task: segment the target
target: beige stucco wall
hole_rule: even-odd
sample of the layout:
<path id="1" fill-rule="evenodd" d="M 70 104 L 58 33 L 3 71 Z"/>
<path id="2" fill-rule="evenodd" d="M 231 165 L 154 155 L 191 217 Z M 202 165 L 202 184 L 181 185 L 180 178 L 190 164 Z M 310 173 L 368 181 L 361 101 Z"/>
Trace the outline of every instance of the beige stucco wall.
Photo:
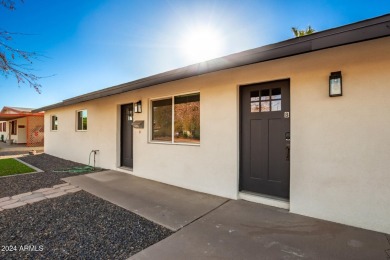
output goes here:
<path id="1" fill-rule="evenodd" d="M 390 93 L 390 75 L 388 71 L 390 65 L 389 38 L 355 44 L 204 75 L 66 107 L 45 112 L 45 149 L 47 153 L 87 164 L 89 152 L 93 149 L 101 150 L 97 158 L 98 166 L 114 169 L 119 165 L 119 105 L 143 100 L 143 113 L 135 115 L 135 120 L 145 120 L 145 130 L 134 130 L 134 174 L 143 177 L 199 191 L 236 199 L 238 191 L 239 108 L 238 103 L 239 85 L 289 78 L 291 82 L 291 191 L 290 208 L 292 212 L 369 229 L 390 233 L 389 175 L 390 163 L 390 145 L 388 131 L 390 123 L 387 119 L 390 108 L 388 97 Z M 148 99 L 200 90 L 201 96 L 201 146 L 154 144 L 148 142 Z M 328 79 L 330 72 L 342 70 L 344 96 L 332 98 L 328 97 Z M 75 114 L 77 109 L 88 109 L 88 132 L 75 132 Z M 59 131 L 50 131 L 50 116 L 56 114 L 59 119 Z"/>
<path id="2" fill-rule="evenodd" d="M 341 47 L 338 52 L 330 50 L 322 51 L 317 64 L 305 62 L 303 64 L 311 73 L 297 75 L 292 81 L 293 90 L 292 95 L 292 144 L 293 150 L 291 156 L 291 211 L 310 216 L 317 217 L 364 228 L 390 233 L 390 185 L 390 159 L 390 143 L 388 114 L 390 110 L 390 54 L 389 50 L 390 38 L 358 44 L 349 47 Z M 327 89 L 318 79 L 326 80 L 328 72 L 341 70 L 343 74 L 343 97 L 327 98 Z"/>

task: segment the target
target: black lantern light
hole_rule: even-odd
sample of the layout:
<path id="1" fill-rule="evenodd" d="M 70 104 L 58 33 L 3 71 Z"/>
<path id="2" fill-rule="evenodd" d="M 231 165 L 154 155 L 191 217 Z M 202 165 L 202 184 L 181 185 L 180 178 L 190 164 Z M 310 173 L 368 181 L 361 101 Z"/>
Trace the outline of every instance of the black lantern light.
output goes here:
<path id="1" fill-rule="evenodd" d="M 126 113 L 128 120 L 129 121 L 133 121 L 133 111 L 129 108 L 126 109 Z"/>
<path id="2" fill-rule="evenodd" d="M 329 77 L 329 96 L 332 97 L 338 96 L 342 96 L 342 78 L 341 71 L 337 71 L 339 72 L 331 72 L 330 76 Z"/>
<path id="3" fill-rule="evenodd" d="M 134 112 L 137 113 L 141 113 L 142 111 L 142 102 L 141 100 L 137 102 L 134 104 Z"/>

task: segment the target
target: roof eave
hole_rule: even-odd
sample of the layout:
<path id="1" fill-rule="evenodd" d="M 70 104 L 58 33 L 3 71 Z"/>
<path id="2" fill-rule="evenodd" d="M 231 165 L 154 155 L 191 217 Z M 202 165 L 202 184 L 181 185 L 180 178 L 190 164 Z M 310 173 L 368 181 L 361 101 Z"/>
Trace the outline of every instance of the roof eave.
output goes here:
<path id="1" fill-rule="evenodd" d="M 44 111 L 88 101 L 139 89 L 169 82 L 201 75 L 209 73 L 244 66 L 306 53 L 340 46 L 390 36 L 390 13 L 383 16 L 323 31 L 306 36 L 291 39 L 277 43 L 233 54 L 212 60 L 199 63 L 173 70 L 151 76 L 130 82 L 67 99 L 62 102 L 36 109 L 32 112 Z"/>

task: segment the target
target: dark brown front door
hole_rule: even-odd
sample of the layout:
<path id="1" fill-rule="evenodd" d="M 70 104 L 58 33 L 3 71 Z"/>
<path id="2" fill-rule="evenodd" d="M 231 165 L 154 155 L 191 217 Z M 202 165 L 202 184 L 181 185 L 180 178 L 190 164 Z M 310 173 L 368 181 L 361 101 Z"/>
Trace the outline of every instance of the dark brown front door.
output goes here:
<path id="1" fill-rule="evenodd" d="M 249 191 L 289 199 L 290 169 L 290 96 L 289 80 L 276 81 L 246 86 L 241 86 L 240 92 L 240 190 Z"/>
<path id="2" fill-rule="evenodd" d="M 133 168 L 133 129 L 132 125 L 133 119 L 133 105 L 132 103 L 130 104 L 122 105 L 121 108 L 121 166 L 130 167 L 128 168 Z"/>

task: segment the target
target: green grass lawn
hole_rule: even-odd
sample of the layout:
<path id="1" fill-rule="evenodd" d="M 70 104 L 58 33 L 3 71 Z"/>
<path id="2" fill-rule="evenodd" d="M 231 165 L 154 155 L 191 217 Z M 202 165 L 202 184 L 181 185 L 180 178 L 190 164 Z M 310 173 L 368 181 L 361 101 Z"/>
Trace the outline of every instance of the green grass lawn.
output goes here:
<path id="1" fill-rule="evenodd" d="M 16 160 L 11 158 L 7 159 L 0 159 L 0 176 L 4 176 L 17 174 L 21 174 L 25 173 L 34 172 L 35 170 Z"/>

